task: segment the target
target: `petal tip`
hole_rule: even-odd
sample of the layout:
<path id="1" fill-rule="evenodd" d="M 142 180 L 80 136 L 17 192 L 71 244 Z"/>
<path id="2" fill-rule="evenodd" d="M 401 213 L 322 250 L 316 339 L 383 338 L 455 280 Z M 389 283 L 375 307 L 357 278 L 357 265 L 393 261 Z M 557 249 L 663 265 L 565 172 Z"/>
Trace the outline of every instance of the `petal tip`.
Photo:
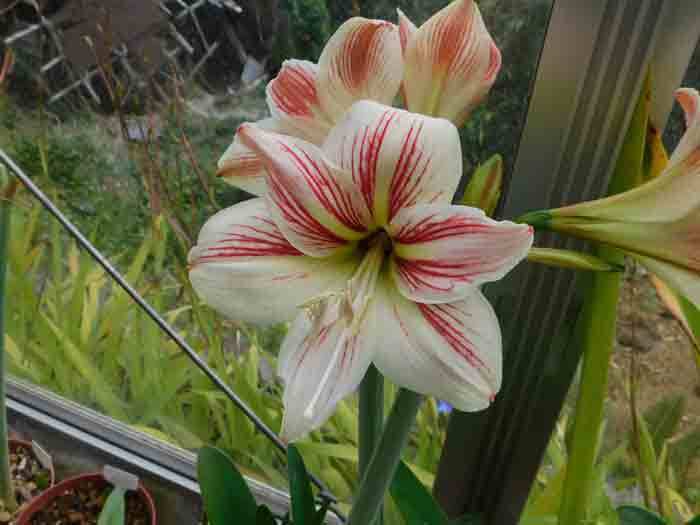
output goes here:
<path id="1" fill-rule="evenodd" d="M 696 89 L 688 88 L 679 88 L 675 93 L 675 98 L 681 106 L 684 112 L 686 126 L 689 127 L 694 123 L 697 117 L 700 104 L 700 95 Z"/>

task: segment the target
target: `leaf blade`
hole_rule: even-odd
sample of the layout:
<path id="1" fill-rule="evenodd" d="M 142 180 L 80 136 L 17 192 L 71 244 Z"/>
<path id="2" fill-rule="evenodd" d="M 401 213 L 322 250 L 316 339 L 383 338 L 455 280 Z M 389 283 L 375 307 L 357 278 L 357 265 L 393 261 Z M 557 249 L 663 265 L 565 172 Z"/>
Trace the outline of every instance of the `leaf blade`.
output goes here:
<path id="1" fill-rule="evenodd" d="M 256 522 L 258 509 L 254 498 L 245 480 L 228 456 L 223 451 L 211 446 L 206 446 L 199 450 L 197 465 L 198 480 L 200 485 L 205 509 L 211 525 L 225 525 L 230 522 L 231 516 L 238 516 L 242 525 L 251 525 Z"/>

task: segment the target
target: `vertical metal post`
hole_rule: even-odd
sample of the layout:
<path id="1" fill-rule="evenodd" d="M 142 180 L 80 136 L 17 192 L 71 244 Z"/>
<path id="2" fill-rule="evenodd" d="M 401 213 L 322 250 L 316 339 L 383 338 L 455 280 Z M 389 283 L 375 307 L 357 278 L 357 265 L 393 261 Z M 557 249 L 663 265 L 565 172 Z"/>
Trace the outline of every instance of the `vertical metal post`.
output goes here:
<path id="1" fill-rule="evenodd" d="M 659 100 L 670 101 L 700 35 L 700 13 L 694 0 L 585 0 L 556 0 L 552 13 L 512 178 L 508 182 L 502 215 L 511 218 L 526 212 L 596 198 L 605 191 L 648 66 L 654 56 L 674 55 L 674 66 L 668 66 L 663 75 L 676 81 L 658 84 L 655 95 Z M 570 271 L 524 265 L 504 280 L 486 290 L 500 317 L 504 333 L 504 383 L 496 402 L 488 411 L 474 414 L 455 414 L 451 420 L 435 487 L 436 496 L 450 515 L 457 516 L 467 512 L 483 512 L 489 525 L 516 525 L 581 357 L 570 343 L 573 325 L 580 306 L 576 275 Z M 680 16 L 685 17 L 681 49 L 657 50 L 656 41 L 671 45 L 674 40 L 667 33 L 679 31 L 676 25 Z M 542 234 L 535 243 L 541 246 L 573 247 L 577 244 Z M 671 104 L 665 109 L 657 109 L 664 122 Z"/>

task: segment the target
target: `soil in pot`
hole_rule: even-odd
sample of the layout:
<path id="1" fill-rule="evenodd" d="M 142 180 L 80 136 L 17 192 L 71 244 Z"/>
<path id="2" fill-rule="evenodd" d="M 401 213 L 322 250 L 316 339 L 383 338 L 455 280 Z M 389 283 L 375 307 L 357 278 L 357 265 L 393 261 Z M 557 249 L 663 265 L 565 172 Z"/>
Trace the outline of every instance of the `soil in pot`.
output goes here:
<path id="1" fill-rule="evenodd" d="M 10 443 L 10 464 L 11 476 L 14 484 L 16 497 L 20 508 L 43 491 L 51 486 L 52 482 L 52 474 L 50 470 L 42 466 L 37 459 L 30 445 Z M 8 524 L 12 523 L 12 514 L 5 510 L 3 503 L 0 500 L 0 524 Z"/>
<path id="2" fill-rule="evenodd" d="M 29 521 L 30 525 L 96 525 L 103 506 L 112 489 L 110 485 L 93 481 L 86 481 L 81 484 L 66 488 L 59 496 L 54 499 L 45 507 L 35 513 Z M 148 525 L 152 522 L 147 504 L 137 492 L 127 492 L 126 497 L 126 525 Z"/>

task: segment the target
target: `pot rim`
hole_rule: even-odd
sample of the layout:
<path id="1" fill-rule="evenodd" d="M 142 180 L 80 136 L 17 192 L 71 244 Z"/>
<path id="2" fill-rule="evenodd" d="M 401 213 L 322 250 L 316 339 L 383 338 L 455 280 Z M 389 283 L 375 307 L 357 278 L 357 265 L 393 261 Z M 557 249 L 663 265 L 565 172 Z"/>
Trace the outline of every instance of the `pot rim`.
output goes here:
<path id="1" fill-rule="evenodd" d="M 19 515 L 16 521 L 16 525 L 29 525 L 31 518 L 41 509 L 45 507 L 61 494 L 64 489 L 71 488 L 84 482 L 93 481 L 100 482 L 109 485 L 109 481 L 103 476 L 102 472 L 94 472 L 80 474 L 67 478 L 54 485 L 29 502 L 27 504 Z M 140 481 L 137 492 L 145 502 L 150 516 L 150 525 L 157 525 L 157 518 L 155 504 L 150 493 Z"/>

